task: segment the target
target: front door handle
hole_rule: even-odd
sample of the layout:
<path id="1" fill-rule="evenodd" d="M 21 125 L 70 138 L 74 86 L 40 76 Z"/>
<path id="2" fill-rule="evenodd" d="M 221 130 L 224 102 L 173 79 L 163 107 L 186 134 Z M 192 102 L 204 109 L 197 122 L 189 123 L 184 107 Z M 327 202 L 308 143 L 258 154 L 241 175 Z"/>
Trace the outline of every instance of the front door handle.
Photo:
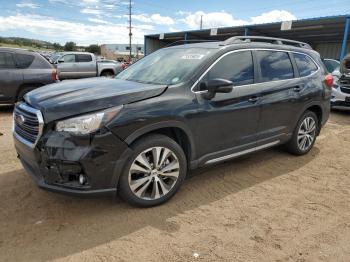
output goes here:
<path id="1" fill-rule="evenodd" d="M 253 96 L 251 97 L 247 100 L 251 103 L 256 103 L 258 101 L 258 97 L 257 96 Z"/>

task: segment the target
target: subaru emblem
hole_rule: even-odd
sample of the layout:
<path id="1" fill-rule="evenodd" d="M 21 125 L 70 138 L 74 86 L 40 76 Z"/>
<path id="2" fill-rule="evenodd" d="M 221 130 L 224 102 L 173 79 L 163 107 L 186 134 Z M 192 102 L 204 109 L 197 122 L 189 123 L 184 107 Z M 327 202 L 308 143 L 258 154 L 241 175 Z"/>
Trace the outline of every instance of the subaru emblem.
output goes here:
<path id="1" fill-rule="evenodd" d="M 17 115 L 16 119 L 18 124 L 21 125 L 23 125 L 25 123 L 25 119 L 23 115 Z"/>

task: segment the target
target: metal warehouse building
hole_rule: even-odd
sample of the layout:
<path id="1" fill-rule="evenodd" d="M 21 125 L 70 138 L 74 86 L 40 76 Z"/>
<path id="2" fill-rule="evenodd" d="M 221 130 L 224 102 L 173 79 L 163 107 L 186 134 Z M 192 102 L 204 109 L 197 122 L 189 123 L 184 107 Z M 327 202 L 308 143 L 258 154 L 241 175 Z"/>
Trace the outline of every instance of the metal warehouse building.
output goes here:
<path id="1" fill-rule="evenodd" d="M 242 35 L 248 36 L 265 36 L 291 39 L 308 43 L 325 58 L 342 59 L 350 50 L 350 46 L 348 43 L 348 35 L 350 27 L 350 15 L 337 16 L 316 18 L 299 20 L 281 23 L 281 22 L 274 23 L 250 25 L 197 30 L 178 32 L 173 32 L 161 34 L 146 35 L 144 45 L 145 55 L 146 55 L 168 45 L 177 43 L 181 44 L 198 41 L 209 40 L 224 40 L 230 37 Z"/>

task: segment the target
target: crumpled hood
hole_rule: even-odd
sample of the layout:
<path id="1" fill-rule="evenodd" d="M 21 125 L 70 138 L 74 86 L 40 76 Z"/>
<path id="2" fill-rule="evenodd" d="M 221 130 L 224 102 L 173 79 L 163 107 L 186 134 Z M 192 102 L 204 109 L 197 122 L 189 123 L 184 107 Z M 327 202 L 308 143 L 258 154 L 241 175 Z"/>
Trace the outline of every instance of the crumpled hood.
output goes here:
<path id="1" fill-rule="evenodd" d="M 167 87 L 166 85 L 157 85 L 140 83 L 116 79 L 112 79 L 100 77 L 77 80 L 66 80 L 59 83 L 51 84 L 34 90 L 25 95 L 24 100 L 33 107 L 41 110 L 46 123 L 71 116 L 105 109 L 111 107 L 134 102 L 157 96 L 163 93 Z"/>

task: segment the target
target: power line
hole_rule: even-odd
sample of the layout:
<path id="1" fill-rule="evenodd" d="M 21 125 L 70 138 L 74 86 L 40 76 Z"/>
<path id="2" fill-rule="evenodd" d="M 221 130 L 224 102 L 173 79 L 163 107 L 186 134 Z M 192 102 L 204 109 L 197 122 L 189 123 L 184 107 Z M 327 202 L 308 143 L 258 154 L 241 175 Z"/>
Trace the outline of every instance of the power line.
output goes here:
<path id="1" fill-rule="evenodd" d="M 129 0 L 129 62 L 131 62 L 132 54 L 132 7 L 131 0 Z"/>

